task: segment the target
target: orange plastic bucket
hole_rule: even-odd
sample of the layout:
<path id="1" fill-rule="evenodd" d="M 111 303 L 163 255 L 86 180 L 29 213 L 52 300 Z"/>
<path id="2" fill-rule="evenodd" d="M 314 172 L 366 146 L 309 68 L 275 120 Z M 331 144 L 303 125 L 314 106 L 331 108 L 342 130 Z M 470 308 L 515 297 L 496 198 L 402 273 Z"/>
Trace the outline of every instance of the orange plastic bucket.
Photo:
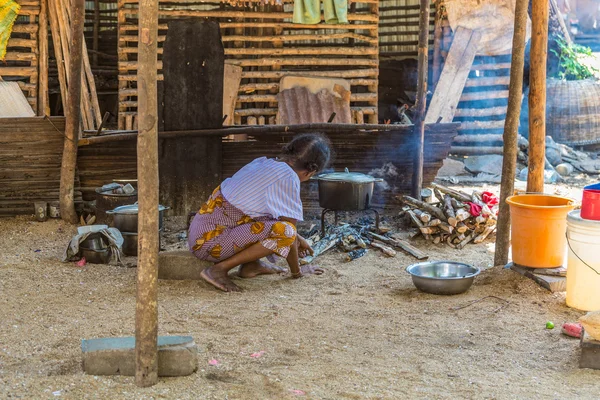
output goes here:
<path id="1" fill-rule="evenodd" d="M 566 236 L 567 214 L 576 207 L 574 200 L 558 196 L 539 194 L 526 194 L 509 197 L 506 201 L 510 205 L 511 219 L 511 238 L 513 263 L 523 266 L 534 268 L 555 268 L 563 265 L 566 245 Z"/>

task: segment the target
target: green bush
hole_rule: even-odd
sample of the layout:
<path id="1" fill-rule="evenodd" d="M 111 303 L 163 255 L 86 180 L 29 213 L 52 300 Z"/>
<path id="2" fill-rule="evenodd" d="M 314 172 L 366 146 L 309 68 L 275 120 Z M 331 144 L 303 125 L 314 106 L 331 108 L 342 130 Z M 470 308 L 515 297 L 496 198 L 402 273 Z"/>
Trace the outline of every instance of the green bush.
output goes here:
<path id="1" fill-rule="evenodd" d="M 592 66 L 586 65 L 581 62 L 581 57 L 593 57 L 593 54 L 590 48 L 575 44 L 570 44 L 561 39 L 557 39 L 558 48 L 559 52 L 553 49 L 551 50 L 559 59 L 559 67 L 558 78 L 565 80 L 580 80 L 592 78 L 600 71 Z"/>

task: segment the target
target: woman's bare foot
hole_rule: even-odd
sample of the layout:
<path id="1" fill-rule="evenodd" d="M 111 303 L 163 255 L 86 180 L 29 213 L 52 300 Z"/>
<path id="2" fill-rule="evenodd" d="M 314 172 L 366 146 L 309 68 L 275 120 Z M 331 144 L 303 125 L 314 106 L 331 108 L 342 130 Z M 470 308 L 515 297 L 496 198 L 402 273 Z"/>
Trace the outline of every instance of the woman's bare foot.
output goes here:
<path id="1" fill-rule="evenodd" d="M 308 264 L 300 267 L 300 273 L 301 274 L 296 277 L 298 278 L 302 276 L 314 274 L 315 275 L 319 275 L 324 274 L 325 270 L 318 266 L 310 265 L 312 264 Z"/>
<path id="2" fill-rule="evenodd" d="M 287 270 L 281 267 L 263 262 L 259 260 L 244 264 L 239 268 L 238 276 L 242 278 L 253 278 L 260 275 L 271 274 L 278 274 L 283 273 Z"/>
<path id="3" fill-rule="evenodd" d="M 206 282 L 223 291 L 228 292 L 241 292 L 241 288 L 234 284 L 229 277 L 227 271 L 220 270 L 219 268 L 215 268 L 215 266 L 205 268 L 200 275 Z"/>

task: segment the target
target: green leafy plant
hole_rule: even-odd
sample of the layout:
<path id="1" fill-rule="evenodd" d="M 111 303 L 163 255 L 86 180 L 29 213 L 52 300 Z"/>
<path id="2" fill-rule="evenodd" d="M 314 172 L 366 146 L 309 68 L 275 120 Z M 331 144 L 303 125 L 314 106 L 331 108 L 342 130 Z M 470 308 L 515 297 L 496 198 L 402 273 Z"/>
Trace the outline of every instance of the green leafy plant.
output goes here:
<path id="1" fill-rule="evenodd" d="M 594 78 L 600 71 L 592 66 L 582 63 L 581 59 L 587 57 L 593 57 L 593 54 L 590 48 L 575 44 L 570 44 L 562 39 L 557 39 L 558 51 L 553 49 L 551 50 L 559 59 L 559 67 L 558 78 L 566 80 L 580 80 Z"/>

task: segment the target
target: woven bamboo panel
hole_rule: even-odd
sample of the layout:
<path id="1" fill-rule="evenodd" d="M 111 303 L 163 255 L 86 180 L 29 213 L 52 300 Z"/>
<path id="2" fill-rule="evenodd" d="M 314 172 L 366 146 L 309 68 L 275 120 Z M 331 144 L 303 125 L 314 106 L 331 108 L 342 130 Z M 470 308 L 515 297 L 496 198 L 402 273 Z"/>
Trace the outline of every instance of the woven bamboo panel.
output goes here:
<path id="1" fill-rule="evenodd" d="M 420 4 L 419 0 L 380 0 L 379 40 L 381 58 L 392 58 L 396 59 L 413 58 L 417 58 L 418 50 L 419 22 Z M 436 5 L 432 4 L 430 18 L 430 48 L 433 44 L 433 38 L 435 6 Z"/>
<path id="2" fill-rule="evenodd" d="M 201 2 L 186 0 L 164 0 L 159 2 L 159 50 L 157 66 L 160 80 L 162 45 L 166 37 L 168 20 L 175 18 L 206 18 L 215 19 L 220 23 L 226 59 L 243 67 L 242 79 L 233 120 L 236 125 L 246 125 L 249 119 L 270 125 L 275 122 L 279 81 L 283 76 L 290 75 L 321 76 L 348 79 L 352 85 L 351 106 L 356 119 L 371 122 L 377 122 L 378 56 L 378 0 L 360 0 L 353 3 L 348 13 L 349 24 L 330 25 L 322 23 L 317 25 L 292 24 L 293 0 L 284 0 L 282 6 L 266 5 L 259 2 L 246 1 L 244 6 L 236 7 L 216 2 Z M 137 67 L 138 15 L 137 0 L 119 0 L 118 22 L 119 26 L 119 129 L 135 129 L 137 125 Z"/>
<path id="3" fill-rule="evenodd" d="M 18 18 L 13 27 L 12 33 L 8 43 L 5 63 L 0 63 L 0 78 L 7 81 L 18 81 L 20 86 L 33 110 L 37 112 L 38 96 L 38 71 L 40 56 L 38 34 L 39 30 L 38 19 L 40 12 L 40 0 L 17 0 L 21 8 Z"/>

